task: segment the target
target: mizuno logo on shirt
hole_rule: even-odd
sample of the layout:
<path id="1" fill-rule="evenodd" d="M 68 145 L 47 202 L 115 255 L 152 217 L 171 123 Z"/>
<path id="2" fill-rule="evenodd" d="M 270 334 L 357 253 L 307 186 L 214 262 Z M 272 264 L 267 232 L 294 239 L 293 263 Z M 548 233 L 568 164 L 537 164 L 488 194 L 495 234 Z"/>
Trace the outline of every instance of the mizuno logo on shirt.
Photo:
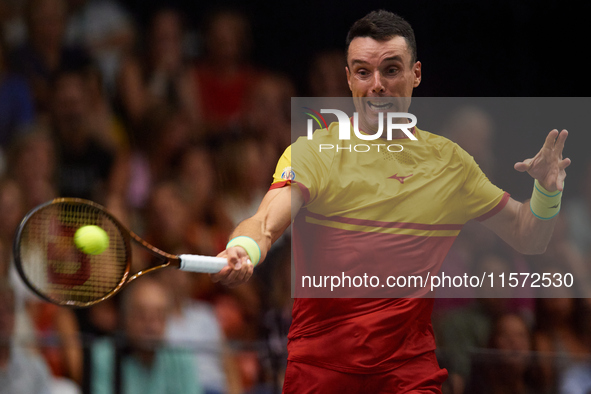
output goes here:
<path id="1" fill-rule="evenodd" d="M 409 177 L 413 176 L 415 174 L 411 174 L 407 176 L 398 176 L 398 174 L 397 173 L 392 176 L 387 178 L 390 179 L 394 179 L 398 180 L 401 184 L 404 184 L 404 180 Z"/>

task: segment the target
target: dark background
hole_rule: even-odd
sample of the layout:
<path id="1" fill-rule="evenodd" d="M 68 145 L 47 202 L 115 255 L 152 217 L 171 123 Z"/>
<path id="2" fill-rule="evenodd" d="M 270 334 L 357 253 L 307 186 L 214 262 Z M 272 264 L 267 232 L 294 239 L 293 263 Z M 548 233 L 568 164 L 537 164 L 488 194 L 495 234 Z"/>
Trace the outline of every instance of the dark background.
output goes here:
<path id="1" fill-rule="evenodd" d="M 285 73 L 295 82 L 299 96 L 308 96 L 306 84 L 311 60 L 315 53 L 328 49 L 345 49 L 345 38 L 350 25 L 370 11 L 381 8 L 398 13 L 414 27 L 418 48 L 418 58 L 422 63 L 422 83 L 413 93 L 415 97 L 587 97 L 591 85 L 589 53 L 590 28 L 591 24 L 582 2 L 550 0 L 514 0 L 480 1 L 455 0 L 381 1 L 377 0 L 304 2 L 295 0 L 279 1 L 264 0 L 207 2 L 188 0 L 119 0 L 135 18 L 140 31 L 146 27 L 153 12 L 163 7 L 172 7 L 184 12 L 188 29 L 196 33 L 198 49 L 201 30 L 208 14 L 219 9 L 237 8 L 248 16 L 252 24 L 253 46 L 251 61 L 262 68 Z M 570 133 L 564 155 L 574 160 L 568 171 L 566 199 L 578 195 L 582 190 L 584 169 L 589 159 L 588 148 L 591 144 L 591 127 L 581 127 L 581 113 L 574 129 L 566 110 L 563 123 L 558 115 L 555 123 L 540 129 L 515 129 L 501 119 L 495 119 L 497 124 L 495 146 L 491 147 L 497 156 L 498 172 L 495 183 L 520 200 L 530 198 L 532 186 L 529 176 L 515 172 L 513 163 L 535 155 L 541 147 L 548 132 L 553 128 L 568 128 Z M 581 112 L 590 100 L 582 100 L 578 107 Z M 532 112 L 526 115 L 535 118 L 537 113 Z"/>
<path id="2" fill-rule="evenodd" d="M 259 0 L 206 2 L 191 0 L 119 0 L 136 17 L 139 27 L 145 26 L 152 12 L 165 5 L 180 9 L 186 16 L 189 27 L 199 31 L 206 15 L 214 9 L 229 7 L 238 8 L 248 15 L 252 23 L 254 44 L 252 61 L 264 67 L 288 73 L 303 90 L 309 60 L 315 52 L 329 48 L 343 48 L 346 33 L 353 22 L 371 10 L 382 8 L 398 13 L 410 22 L 416 33 L 419 59 L 423 64 L 423 82 L 414 94 L 419 96 L 586 96 L 590 85 L 588 51 L 590 34 L 588 13 L 583 10 L 584 2 L 549 0 L 518 0 L 476 1 L 456 0 L 380 1 L 376 0 L 303 2 L 294 0 L 280 1 Z"/>

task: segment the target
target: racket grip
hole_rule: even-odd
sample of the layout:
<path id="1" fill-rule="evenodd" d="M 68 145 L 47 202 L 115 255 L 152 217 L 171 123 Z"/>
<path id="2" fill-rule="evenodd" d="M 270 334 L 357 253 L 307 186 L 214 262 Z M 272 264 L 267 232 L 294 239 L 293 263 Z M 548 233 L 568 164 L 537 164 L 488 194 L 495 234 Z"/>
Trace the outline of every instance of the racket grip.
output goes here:
<path id="1" fill-rule="evenodd" d="M 178 256 L 181 259 L 179 269 L 186 271 L 194 272 L 207 273 L 218 273 L 221 269 L 227 265 L 227 260 L 226 258 L 196 255 L 183 254 Z"/>

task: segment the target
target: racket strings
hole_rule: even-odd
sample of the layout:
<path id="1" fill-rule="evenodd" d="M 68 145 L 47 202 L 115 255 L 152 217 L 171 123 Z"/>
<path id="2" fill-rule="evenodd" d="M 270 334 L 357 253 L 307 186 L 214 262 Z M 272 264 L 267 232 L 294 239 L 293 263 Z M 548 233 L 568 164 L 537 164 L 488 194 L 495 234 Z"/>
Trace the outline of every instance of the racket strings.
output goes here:
<path id="1" fill-rule="evenodd" d="M 53 302 L 70 305 L 82 305 L 100 300 L 116 290 L 126 278 L 129 256 L 129 248 L 119 226 L 100 208 L 80 203 L 63 202 L 48 205 L 40 209 L 28 218 L 21 232 L 19 248 L 22 270 L 30 285 L 37 291 Z M 109 245 L 105 251 L 97 255 L 85 254 L 77 248 L 74 242 L 74 235 L 77 229 L 87 225 L 96 225 L 105 230 L 109 238 Z"/>

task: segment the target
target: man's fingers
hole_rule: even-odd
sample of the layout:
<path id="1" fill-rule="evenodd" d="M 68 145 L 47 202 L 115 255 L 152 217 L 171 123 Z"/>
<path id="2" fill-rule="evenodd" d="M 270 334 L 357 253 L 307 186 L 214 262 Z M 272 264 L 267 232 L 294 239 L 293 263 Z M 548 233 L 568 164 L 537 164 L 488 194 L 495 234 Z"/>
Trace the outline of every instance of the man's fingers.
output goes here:
<path id="1" fill-rule="evenodd" d="M 555 146 L 556 138 L 558 137 L 559 133 L 557 129 L 552 129 L 547 136 L 543 147 L 552 150 Z"/>
<path id="2" fill-rule="evenodd" d="M 226 266 L 225 268 L 224 266 L 220 272 L 214 274 L 210 274 L 210 276 L 211 280 L 215 283 L 220 282 L 224 282 L 228 276 L 233 270 L 230 266 Z"/>
<path id="3" fill-rule="evenodd" d="M 531 166 L 533 159 L 529 158 L 531 159 L 527 159 L 522 162 L 519 162 L 514 165 L 514 167 L 517 171 L 524 172 L 529 170 Z"/>
<path id="4" fill-rule="evenodd" d="M 559 164 L 559 168 L 562 170 L 566 169 L 571 163 L 571 162 L 570 158 L 564 158 Z"/>
<path id="5" fill-rule="evenodd" d="M 242 247 L 232 247 L 219 254 L 227 258 L 228 264 L 218 273 L 214 274 L 210 274 L 211 280 L 214 282 L 219 282 L 225 285 L 232 287 L 239 285 L 249 279 L 253 272 L 253 266 L 249 259 L 249 257 Z"/>
<path id="6" fill-rule="evenodd" d="M 561 157 L 562 152 L 564 148 L 565 142 L 568 136 L 568 131 L 564 129 L 559 134 L 554 147 L 558 155 Z"/>

